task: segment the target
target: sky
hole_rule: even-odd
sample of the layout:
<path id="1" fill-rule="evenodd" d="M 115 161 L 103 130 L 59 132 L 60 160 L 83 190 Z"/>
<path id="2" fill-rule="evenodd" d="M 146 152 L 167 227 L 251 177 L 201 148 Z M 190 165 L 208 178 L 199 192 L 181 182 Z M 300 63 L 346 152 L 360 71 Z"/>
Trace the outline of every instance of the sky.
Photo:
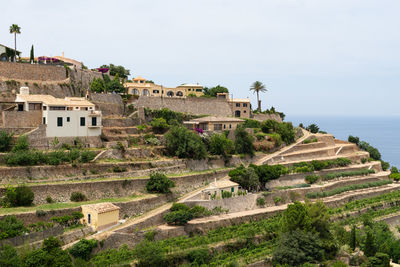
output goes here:
<path id="1" fill-rule="evenodd" d="M 399 116 L 400 86 L 400 15 L 400 0 L 196 0 L 132 0 L 128 1 L 78 0 L 63 1 L 13 0 L 2 6 L 2 13 L 0 17 L 0 43 L 12 47 L 14 43 L 13 35 L 9 34 L 9 26 L 17 23 L 21 28 L 21 34 L 17 36 L 17 47 L 27 58 L 32 44 L 35 48 L 35 56 L 54 56 L 61 55 L 81 61 L 91 69 L 110 63 L 126 66 L 131 72 L 131 77 L 142 76 L 165 86 L 176 86 L 183 83 L 197 83 L 209 87 L 219 84 L 228 87 L 233 96 L 239 98 L 251 97 L 252 103 L 256 107 L 256 96 L 248 90 L 254 81 L 262 81 L 269 90 L 261 95 L 263 109 L 273 107 L 289 115 Z"/>

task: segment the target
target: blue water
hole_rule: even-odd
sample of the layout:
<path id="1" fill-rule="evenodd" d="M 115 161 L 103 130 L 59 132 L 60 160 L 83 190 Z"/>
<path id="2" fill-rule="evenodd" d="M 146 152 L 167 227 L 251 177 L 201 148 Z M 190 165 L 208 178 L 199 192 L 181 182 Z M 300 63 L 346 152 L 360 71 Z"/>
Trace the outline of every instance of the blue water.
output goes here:
<path id="1" fill-rule="evenodd" d="M 389 162 L 391 165 L 400 167 L 400 117 L 348 117 L 320 116 L 292 116 L 288 115 L 285 119 L 285 121 L 291 121 L 295 127 L 301 122 L 305 126 L 315 122 L 320 128 L 320 130 L 333 134 L 337 139 L 346 140 L 346 142 L 349 135 L 358 136 L 361 140 L 369 143 L 380 151 L 382 155 L 382 159 Z"/>

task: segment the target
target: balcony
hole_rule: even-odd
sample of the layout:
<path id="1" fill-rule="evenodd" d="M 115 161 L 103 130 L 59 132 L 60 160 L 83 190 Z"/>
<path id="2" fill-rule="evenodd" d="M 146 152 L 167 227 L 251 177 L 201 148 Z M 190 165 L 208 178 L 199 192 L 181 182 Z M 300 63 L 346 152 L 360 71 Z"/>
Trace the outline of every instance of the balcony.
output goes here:
<path id="1" fill-rule="evenodd" d="M 91 110 L 90 112 L 89 110 L 89 115 L 88 116 L 90 117 L 101 116 L 101 111 L 99 111 Z"/>

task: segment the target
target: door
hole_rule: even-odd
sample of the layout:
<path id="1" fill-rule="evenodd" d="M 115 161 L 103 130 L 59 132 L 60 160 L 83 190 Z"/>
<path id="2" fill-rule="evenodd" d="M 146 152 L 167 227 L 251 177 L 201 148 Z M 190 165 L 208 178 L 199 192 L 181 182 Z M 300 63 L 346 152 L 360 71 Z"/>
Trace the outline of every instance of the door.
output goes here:
<path id="1" fill-rule="evenodd" d="M 91 214 L 88 214 L 88 223 L 90 226 L 91 222 Z"/>

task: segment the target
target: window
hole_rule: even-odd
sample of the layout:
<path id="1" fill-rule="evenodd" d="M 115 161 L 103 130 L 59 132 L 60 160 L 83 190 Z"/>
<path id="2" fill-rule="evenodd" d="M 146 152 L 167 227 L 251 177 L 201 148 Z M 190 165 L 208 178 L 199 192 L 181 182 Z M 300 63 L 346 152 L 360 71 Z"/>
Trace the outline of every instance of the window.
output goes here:
<path id="1" fill-rule="evenodd" d="M 73 107 L 67 107 L 68 112 L 69 111 L 72 111 L 73 109 Z"/>
<path id="2" fill-rule="evenodd" d="M 236 110 L 235 113 L 235 117 L 240 117 L 241 115 L 240 110 Z"/>
<path id="3" fill-rule="evenodd" d="M 240 107 L 240 103 L 236 103 L 236 107 Z"/>
<path id="4" fill-rule="evenodd" d="M 43 106 L 43 110 L 47 110 L 47 106 Z"/>
<path id="5" fill-rule="evenodd" d="M 58 127 L 62 127 L 63 125 L 63 118 L 61 117 L 57 117 L 57 125 Z"/>
<path id="6" fill-rule="evenodd" d="M 92 126 L 97 126 L 97 117 L 92 117 Z"/>
<path id="7" fill-rule="evenodd" d="M 24 105 L 22 104 L 18 104 L 18 111 L 23 111 L 24 109 Z"/>
<path id="8" fill-rule="evenodd" d="M 231 187 L 231 191 L 233 194 L 234 190 L 234 187 Z"/>
<path id="9" fill-rule="evenodd" d="M 189 91 L 191 91 L 190 87 L 188 90 Z"/>
<path id="10" fill-rule="evenodd" d="M 41 104 L 39 103 L 29 103 L 29 110 L 41 110 L 42 108 Z"/>
<path id="11" fill-rule="evenodd" d="M 229 125 L 229 129 L 233 128 L 232 127 L 230 123 Z"/>
<path id="12" fill-rule="evenodd" d="M 243 107 L 247 107 L 247 103 L 243 103 Z"/>
<path id="13" fill-rule="evenodd" d="M 153 93 L 158 94 L 159 94 L 159 90 L 153 90 Z"/>
<path id="14" fill-rule="evenodd" d="M 43 117 L 43 124 L 46 124 L 46 117 Z"/>
<path id="15" fill-rule="evenodd" d="M 246 113 L 246 110 L 244 110 L 243 113 Z"/>
<path id="16" fill-rule="evenodd" d="M 53 110 L 64 110 L 67 108 L 64 106 L 50 106 L 50 108 L 48 109 Z"/>
<path id="17" fill-rule="evenodd" d="M 88 107 L 81 107 L 80 110 L 88 110 Z"/>
<path id="18" fill-rule="evenodd" d="M 224 124 L 223 128 L 226 129 L 226 125 Z"/>
<path id="19" fill-rule="evenodd" d="M 80 117 L 80 126 L 85 126 L 85 117 Z"/>
<path id="20" fill-rule="evenodd" d="M 70 117 L 68 117 L 66 118 L 67 122 L 70 122 Z"/>
<path id="21" fill-rule="evenodd" d="M 196 89 L 196 92 L 202 92 L 202 89 Z"/>
<path id="22" fill-rule="evenodd" d="M 91 224 L 91 214 L 88 214 L 88 224 Z"/>
<path id="23" fill-rule="evenodd" d="M 222 124 L 215 124 L 214 126 L 214 130 L 222 130 Z"/>

